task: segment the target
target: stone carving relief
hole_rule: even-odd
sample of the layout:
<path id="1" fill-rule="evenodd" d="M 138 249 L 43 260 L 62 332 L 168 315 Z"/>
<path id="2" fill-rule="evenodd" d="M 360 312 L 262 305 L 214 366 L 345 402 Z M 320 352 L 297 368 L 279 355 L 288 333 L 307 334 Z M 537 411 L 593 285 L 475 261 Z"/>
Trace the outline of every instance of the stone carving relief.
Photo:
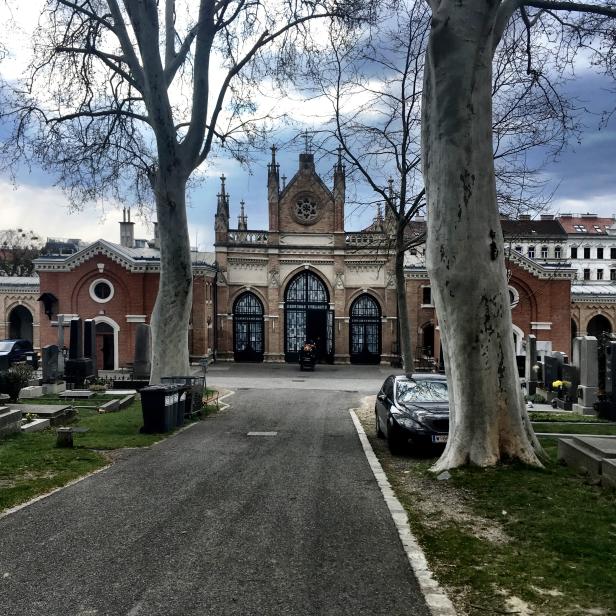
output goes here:
<path id="1" fill-rule="evenodd" d="M 386 286 L 389 290 L 395 288 L 396 284 L 395 273 L 393 272 L 388 272 L 387 275 Z"/>
<path id="2" fill-rule="evenodd" d="M 279 270 L 274 268 L 270 270 L 269 275 L 270 286 L 274 288 L 279 288 L 280 286 L 280 275 Z"/>
<path id="3" fill-rule="evenodd" d="M 340 290 L 345 288 L 344 281 L 344 276 L 343 272 L 337 272 L 335 275 L 335 279 L 334 284 L 335 288 Z"/>

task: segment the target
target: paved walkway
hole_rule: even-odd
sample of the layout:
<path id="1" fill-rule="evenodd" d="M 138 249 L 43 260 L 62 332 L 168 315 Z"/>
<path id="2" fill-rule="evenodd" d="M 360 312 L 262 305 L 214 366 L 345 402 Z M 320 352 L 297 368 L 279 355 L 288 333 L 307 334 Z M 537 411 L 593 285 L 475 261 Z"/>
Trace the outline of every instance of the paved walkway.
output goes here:
<path id="1" fill-rule="evenodd" d="M 0 612 L 5 616 L 68 616 L 317 615 L 426 616 L 428 612 L 390 517 L 362 451 L 347 409 L 359 403 L 360 394 L 264 388 L 238 392 L 229 399 L 233 407 L 147 450 L 131 451 L 108 469 L 0 520 Z M 248 432 L 276 432 L 276 436 L 248 436 Z"/>

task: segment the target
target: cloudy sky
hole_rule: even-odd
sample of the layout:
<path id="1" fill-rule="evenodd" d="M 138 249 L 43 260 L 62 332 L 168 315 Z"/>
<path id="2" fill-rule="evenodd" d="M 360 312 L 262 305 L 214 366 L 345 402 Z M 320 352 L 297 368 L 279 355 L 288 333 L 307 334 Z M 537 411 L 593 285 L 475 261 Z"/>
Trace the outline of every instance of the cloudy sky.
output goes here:
<path id="1" fill-rule="evenodd" d="M 616 155 L 616 117 L 606 126 L 600 126 L 599 112 L 615 103 L 614 94 L 606 90 L 610 83 L 582 67 L 568 92 L 592 112 L 583 114 L 582 119 L 584 126 L 580 141 L 571 144 L 558 160 L 549 164 L 544 171 L 550 189 L 554 191 L 552 212 L 593 212 L 606 216 L 616 214 L 616 175 L 614 171 Z M 69 212 L 66 198 L 54 184 L 54 177 L 36 167 L 20 169 L 15 183 L 6 175 L 0 175 L 0 229 L 19 227 L 32 230 L 40 236 L 59 237 L 79 237 L 88 241 L 101 238 L 119 242 L 119 224 L 122 204 L 108 203 L 90 206 L 79 212 Z M 232 227 L 238 213 L 241 200 L 245 200 L 250 229 L 267 229 L 266 166 L 271 153 L 254 152 L 255 162 L 248 169 L 229 159 L 220 156 L 203 169 L 205 180 L 191 193 L 188 217 L 192 244 L 203 250 L 211 250 L 213 239 L 213 220 L 221 172 L 228 177 L 227 185 L 231 196 Z M 303 150 L 303 139 L 299 137 L 300 129 L 319 130 L 319 115 L 308 105 L 287 100 L 280 102 L 293 112 L 296 123 L 292 129 L 286 127 L 272 134 L 272 140 L 281 148 L 278 154 L 282 174 L 291 179 L 297 169 L 298 154 Z M 36 21 L 38 0 L 31 0 L 14 17 L 20 26 L 12 29 L 10 40 L 12 58 L 0 64 L 0 70 L 5 78 L 12 79 L 19 77 L 24 68 L 29 32 Z M 348 207 L 346 228 L 359 229 L 371 220 L 373 211 L 357 212 Z M 137 237 L 152 237 L 151 213 L 143 216 L 134 213 Z M 331 156 L 318 157 L 317 167 L 327 184 L 331 185 L 331 169 L 335 161 Z M 0 22 L 6 22 L 6 9 L 3 4 L 0 8 Z M 272 98 L 269 103 L 280 104 Z"/>

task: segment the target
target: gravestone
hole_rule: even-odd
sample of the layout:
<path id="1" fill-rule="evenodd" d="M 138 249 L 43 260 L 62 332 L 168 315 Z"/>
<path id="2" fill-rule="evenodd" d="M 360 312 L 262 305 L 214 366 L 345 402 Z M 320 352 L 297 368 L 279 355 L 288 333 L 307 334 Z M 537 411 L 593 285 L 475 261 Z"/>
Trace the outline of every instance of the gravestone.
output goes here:
<path id="1" fill-rule="evenodd" d="M 69 358 L 66 362 L 65 369 L 65 377 L 67 382 L 78 386 L 82 386 L 85 379 L 93 375 L 91 358 L 84 358 L 83 353 L 83 322 L 80 318 L 71 320 L 70 328 Z"/>
<path id="2" fill-rule="evenodd" d="M 133 378 L 136 380 L 145 380 L 149 381 L 151 370 L 151 335 L 150 326 L 146 324 L 138 323 L 136 330 L 135 349 L 133 371 Z"/>
<path id="3" fill-rule="evenodd" d="M 44 383 L 54 383 L 60 378 L 59 363 L 60 350 L 57 345 L 47 345 L 42 348 L 42 377 Z"/>
<path id="4" fill-rule="evenodd" d="M 529 396 L 536 394 L 537 378 L 538 370 L 534 369 L 537 364 L 537 355 L 536 336 L 532 334 L 527 335 L 526 350 L 525 373 L 525 378 L 527 386 L 527 393 Z"/>
<path id="5" fill-rule="evenodd" d="M 72 319 L 70 323 L 69 359 L 74 360 L 83 358 L 83 321 L 78 317 L 77 319 Z"/>
<path id="6" fill-rule="evenodd" d="M 84 323 L 84 357 L 91 359 L 92 365 L 92 376 L 98 376 L 97 365 L 96 338 L 96 325 L 94 319 L 86 319 Z"/>
<path id="7" fill-rule="evenodd" d="M 573 406 L 573 411 L 582 414 L 593 414 L 594 410 L 593 406 L 597 399 L 598 377 L 598 343 L 596 338 L 592 336 L 584 336 L 579 339 L 579 345 L 574 348 L 574 357 L 579 363 L 580 379 L 580 384 L 578 388 L 577 401 Z"/>
<path id="8" fill-rule="evenodd" d="M 579 370 L 576 366 L 569 364 L 564 364 L 562 367 L 562 380 L 570 384 L 566 386 L 566 391 L 569 396 L 573 398 L 576 398 L 578 386 L 579 386 Z"/>
<path id="9" fill-rule="evenodd" d="M 560 380 L 561 376 L 561 368 L 562 364 L 559 360 L 559 358 L 552 357 L 551 355 L 545 355 L 543 365 L 543 382 L 545 387 L 548 391 L 552 391 L 552 383 L 555 381 Z"/>
<path id="10" fill-rule="evenodd" d="M 58 315 L 58 336 L 57 345 L 59 349 L 58 364 L 58 370 L 61 378 L 64 374 L 64 366 L 65 362 L 64 351 L 64 319 L 63 315 Z"/>

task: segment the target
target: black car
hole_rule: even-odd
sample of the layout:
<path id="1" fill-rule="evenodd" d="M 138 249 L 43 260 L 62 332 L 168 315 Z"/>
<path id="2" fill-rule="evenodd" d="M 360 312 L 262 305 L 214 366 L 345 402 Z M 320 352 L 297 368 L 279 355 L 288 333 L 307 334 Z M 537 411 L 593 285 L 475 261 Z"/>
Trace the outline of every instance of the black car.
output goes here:
<path id="1" fill-rule="evenodd" d="M 401 453 L 408 445 L 426 447 L 441 446 L 447 442 L 449 427 L 449 411 L 447 381 L 444 375 L 424 374 L 415 374 L 408 376 L 391 376 L 387 378 L 377 396 L 375 407 L 376 433 L 379 438 L 387 438 L 389 448 L 392 453 Z"/>
<path id="2" fill-rule="evenodd" d="M 37 355 L 34 353 L 32 343 L 25 339 L 12 339 L 8 340 L 0 340 L 0 357 L 7 357 L 9 366 L 21 362 L 38 363 Z"/>

